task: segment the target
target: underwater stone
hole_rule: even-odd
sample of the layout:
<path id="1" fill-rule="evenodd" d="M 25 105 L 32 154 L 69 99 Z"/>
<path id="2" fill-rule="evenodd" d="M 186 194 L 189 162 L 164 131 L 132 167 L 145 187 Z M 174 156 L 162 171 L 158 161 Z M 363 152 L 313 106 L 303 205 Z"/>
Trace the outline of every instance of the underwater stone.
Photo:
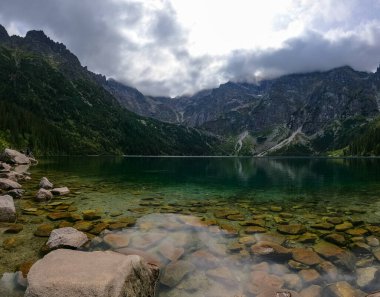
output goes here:
<path id="1" fill-rule="evenodd" d="M 4 233 L 12 234 L 16 234 L 22 231 L 23 229 L 23 225 L 19 224 L 10 224 L 9 226 L 8 224 L 6 231 L 5 229 Z"/>
<path id="2" fill-rule="evenodd" d="M 327 241 L 336 244 L 340 246 L 344 246 L 346 244 L 346 240 L 344 236 L 340 234 L 334 233 L 332 233 L 327 235 L 323 238 Z"/>
<path id="3" fill-rule="evenodd" d="M 309 250 L 302 248 L 295 248 L 297 249 L 293 249 L 292 254 L 294 260 L 301 263 L 308 265 L 315 265 L 320 263 L 324 261 L 323 260 L 322 258 L 318 256 L 318 254 L 311 250 Z"/>
<path id="4" fill-rule="evenodd" d="M 180 283 L 183 278 L 188 274 L 194 271 L 195 270 L 195 266 L 191 263 L 183 260 L 180 260 L 167 265 L 160 279 L 160 282 L 165 285 L 169 287 L 173 287 Z"/>
<path id="5" fill-rule="evenodd" d="M 300 291 L 300 293 L 299 293 L 301 297 L 319 297 L 323 295 L 321 295 L 322 289 L 323 288 L 317 285 L 312 285 Z"/>
<path id="6" fill-rule="evenodd" d="M 320 282 L 321 278 L 321 275 L 314 269 L 304 269 L 306 270 L 301 270 L 299 273 L 299 275 L 303 281 L 304 283 L 308 283 L 308 284 L 312 283 L 316 283 Z"/>
<path id="7" fill-rule="evenodd" d="M 336 225 L 335 228 L 336 231 L 343 232 L 347 230 L 352 228 L 354 226 L 349 222 L 344 222 L 344 223 Z"/>
<path id="8" fill-rule="evenodd" d="M 130 240 L 130 236 L 127 234 L 122 234 L 124 233 L 118 234 L 113 234 L 112 233 L 105 235 L 103 238 L 104 242 L 110 246 L 110 247 L 115 249 L 125 247 L 129 245 Z"/>
<path id="9" fill-rule="evenodd" d="M 322 292 L 322 296 L 331 297 L 357 297 L 361 296 L 358 293 L 348 282 L 344 281 L 339 281 L 341 282 L 334 283 L 329 285 L 324 288 Z"/>
<path id="10" fill-rule="evenodd" d="M 289 225 L 282 225 L 277 228 L 280 233 L 293 235 L 297 235 L 302 234 L 306 232 L 306 228 L 303 225 L 299 224 L 291 224 Z"/>

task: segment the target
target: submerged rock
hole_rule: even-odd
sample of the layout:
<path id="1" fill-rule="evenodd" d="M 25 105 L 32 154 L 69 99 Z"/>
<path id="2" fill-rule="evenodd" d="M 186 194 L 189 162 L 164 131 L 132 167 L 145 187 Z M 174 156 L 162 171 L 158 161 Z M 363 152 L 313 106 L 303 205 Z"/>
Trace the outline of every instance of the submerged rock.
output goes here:
<path id="1" fill-rule="evenodd" d="M 311 283 L 315 284 L 321 281 L 321 275 L 314 269 L 304 269 L 306 270 L 301 270 L 299 273 L 299 275 L 303 281 L 304 283 L 311 284 Z"/>
<path id="2" fill-rule="evenodd" d="M 143 258 L 149 264 L 151 264 L 161 268 L 161 267 L 165 266 L 164 265 L 160 258 L 156 255 L 152 253 L 143 251 L 138 249 L 126 248 L 121 248 L 114 251 L 125 255 L 137 255 Z"/>
<path id="3" fill-rule="evenodd" d="M 278 290 L 282 288 L 285 282 L 281 277 L 274 275 L 264 271 L 252 271 L 251 274 L 250 280 L 248 284 L 248 289 L 247 287 L 248 292 L 256 296 L 260 296 L 261 293 L 263 295 L 261 296 L 266 296 L 266 291 Z"/>
<path id="4" fill-rule="evenodd" d="M 355 265 L 356 259 L 354 255 L 348 251 L 345 250 L 333 244 L 326 242 L 322 241 L 318 243 L 313 247 L 316 252 L 323 257 L 332 261 L 336 264 L 349 271 L 353 271 L 355 269 Z"/>
<path id="5" fill-rule="evenodd" d="M 291 257 L 291 250 L 273 242 L 269 242 L 261 241 L 251 247 L 251 251 L 254 255 L 264 257 L 268 257 L 272 259 L 286 259 Z"/>
<path id="6" fill-rule="evenodd" d="M 323 276 L 327 278 L 327 280 L 331 282 L 336 280 L 338 276 L 338 270 L 336 266 L 330 262 L 328 261 L 324 261 L 316 266 L 316 268 Z"/>
<path id="7" fill-rule="evenodd" d="M 208 270 L 206 273 L 206 276 L 217 281 L 227 285 L 230 286 L 235 286 L 237 285 L 236 280 L 234 276 L 230 270 L 226 267 L 216 267 L 218 268 Z"/>
<path id="8" fill-rule="evenodd" d="M 322 288 L 320 286 L 316 285 L 312 285 L 306 288 L 301 291 L 300 292 L 300 296 L 303 297 L 321 297 Z"/>
<path id="9" fill-rule="evenodd" d="M 84 220 L 90 220 L 88 221 L 100 219 L 101 218 L 101 214 L 96 210 L 84 210 L 82 213 Z"/>
<path id="10" fill-rule="evenodd" d="M 112 233 L 105 235 L 103 238 L 104 242 L 112 248 L 116 249 L 128 246 L 130 241 L 130 236 L 127 234 L 119 233 L 121 234 L 113 234 Z"/>
<path id="11" fill-rule="evenodd" d="M 160 279 L 160 282 L 165 285 L 169 287 L 173 287 L 180 283 L 183 278 L 188 274 L 194 271 L 195 270 L 195 266 L 189 262 L 182 260 L 180 260 L 167 265 L 163 274 Z"/>
<path id="12" fill-rule="evenodd" d="M 20 233 L 23 229 L 23 225 L 19 224 L 10 224 L 5 228 L 7 228 L 4 232 L 4 233 L 11 234 L 15 234 Z"/>
<path id="13" fill-rule="evenodd" d="M 321 222 L 323 223 L 319 223 L 311 225 L 312 228 L 316 229 L 325 230 L 329 230 L 334 229 L 334 225 L 327 222 Z"/>
<path id="14" fill-rule="evenodd" d="M 288 225 L 282 225 L 278 226 L 278 230 L 280 233 L 292 235 L 298 235 L 302 234 L 306 232 L 306 228 L 303 225 L 299 224 L 292 224 Z"/>
<path id="15" fill-rule="evenodd" d="M 16 211 L 13 199 L 12 197 L 8 195 L 3 195 L 5 196 L 0 196 L 0 222 L 11 222 L 15 221 L 16 217 Z"/>
<path id="16" fill-rule="evenodd" d="M 56 229 L 52 231 L 48 240 L 47 244 L 46 244 L 49 249 L 68 248 L 74 249 L 79 248 L 82 246 L 89 240 L 86 234 L 75 229 L 71 227 L 64 227 L 66 228 L 62 228 Z"/>
<path id="17" fill-rule="evenodd" d="M 322 292 L 322 296 L 331 297 L 358 297 L 365 296 L 365 294 L 361 294 L 347 282 L 345 281 L 339 281 L 341 282 L 334 283 L 329 285 L 324 288 Z"/>
<path id="18" fill-rule="evenodd" d="M 357 269 L 357 282 L 356 280 L 357 285 L 361 288 L 369 287 L 371 283 L 375 281 L 375 275 L 378 270 L 378 268 L 372 267 L 369 267 L 365 268 L 361 268 Z M 373 289 L 375 288 L 370 288 Z"/>
<path id="19" fill-rule="evenodd" d="M 336 233 L 332 233 L 327 235 L 323 238 L 327 241 L 336 244 L 340 246 L 344 246 L 346 244 L 346 240 L 344 236 L 340 234 Z"/>
<path id="20" fill-rule="evenodd" d="M 49 190 L 53 188 L 53 184 L 45 177 L 42 177 L 39 184 L 39 187 L 44 189 Z"/>
<path id="21" fill-rule="evenodd" d="M 344 222 L 344 223 L 339 224 L 335 226 L 335 230 L 341 232 L 345 231 L 352 228 L 353 227 L 352 223 L 348 222 Z"/>
<path id="22" fill-rule="evenodd" d="M 149 265 L 140 257 L 136 255 L 131 256 L 127 256 L 108 251 L 104 252 L 86 252 L 67 250 L 60 250 L 52 251 L 42 259 L 36 262 L 29 271 L 27 278 L 29 284 L 24 297 L 61 297 L 65 296 L 76 297 L 115 297 L 126 296 L 131 297 L 150 296 L 154 296 L 155 286 L 158 276 L 158 271 L 157 267 Z"/>
<path id="23" fill-rule="evenodd" d="M 323 260 L 322 258 L 318 256 L 318 254 L 311 250 L 309 250 L 301 248 L 297 248 L 292 251 L 292 253 L 293 259 L 298 262 L 308 265 L 315 265 L 320 263 L 324 261 Z"/>
<path id="24" fill-rule="evenodd" d="M 54 229 L 54 225 L 46 223 L 45 224 L 39 225 L 34 233 L 35 236 L 42 237 L 49 237 L 51 233 Z"/>

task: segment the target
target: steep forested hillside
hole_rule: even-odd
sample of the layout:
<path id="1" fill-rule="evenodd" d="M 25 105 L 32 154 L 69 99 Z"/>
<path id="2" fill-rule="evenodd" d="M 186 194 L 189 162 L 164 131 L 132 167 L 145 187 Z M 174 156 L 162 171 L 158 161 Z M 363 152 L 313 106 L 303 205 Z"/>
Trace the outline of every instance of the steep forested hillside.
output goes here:
<path id="1" fill-rule="evenodd" d="M 121 107 L 115 98 L 96 81 L 102 78 L 86 70 L 71 53 L 61 44 L 54 43 L 41 32 L 32 31 L 24 38 L 7 36 L 2 29 L 0 37 L 0 146 L 9 145 L 19 148 L 31 147 L 38 154 L 161 154 L 196 155 L 213 154 L 219 143 L 217 138 L 209 136 L 194 129 L 163 123 L 156 120 L 143 118 Z"/>

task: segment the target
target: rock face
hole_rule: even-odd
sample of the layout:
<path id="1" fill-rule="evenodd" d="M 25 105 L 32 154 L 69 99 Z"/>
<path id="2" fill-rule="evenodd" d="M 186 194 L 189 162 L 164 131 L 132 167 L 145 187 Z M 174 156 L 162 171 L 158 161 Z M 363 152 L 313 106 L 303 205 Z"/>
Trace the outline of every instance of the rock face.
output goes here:
<path id="1" fill-rule="evenodd" d="M 0 178 L 0 189 L 5 190 L 21 189 L 19 188 L 23 187 L 18 183 L 9 179 L 4 178 Z"/>
<path id="2" fill-rule="evenodd" d="M 31 162 L 30 158 L 23 154 L 15 150 L 9 149 L 5 149 L 3 153 L 0 156 L 0 160 L 7 163 L 14 164 L 30 164 Z"/>
<path id="3" fill-rule="evenodd" d="M 36 262 L 30 270 L 27 277 L 29 285 L 25 293 L 25 297 L 120 297 L 124 296 L 133 297 L 143 297 L 154 296 L 155 286 L 158 276 L 158 269 L 154 266 L 149 265 L 140 257 L 136 255 L 127 256 L 108 251 L 104 252 L 84 252 L 61 249 L 51 252 L 42 259 Z"/>
<path id="4" fill-rule="evenodd" d="M 45 177 L 42 177 L 39 184 L 40 188 L 46 189 L 48 190 L 53 188 L 53 184 Z"/>
<path id="5" fill-rule="evenodd" d="M 48 248 L 52 249 L 56 249 L 65 247 L 72 248 L 78 248 L 84 245 L 88 240 L 88 239 L 87 235 L 71 227 L 64 227 L 66 228 L 61 228 L 53 230 L 50 235 L 49 239 L 47 243 Z"/>
<path id="6" fill-rule="evenodd" d="M 15 221 L 16 217 L 16 212 L 14 202 L 12 197 L 8 195 L 4 195 L 6 196 L 0 196 L 0 222 L 11 222 Z"/>

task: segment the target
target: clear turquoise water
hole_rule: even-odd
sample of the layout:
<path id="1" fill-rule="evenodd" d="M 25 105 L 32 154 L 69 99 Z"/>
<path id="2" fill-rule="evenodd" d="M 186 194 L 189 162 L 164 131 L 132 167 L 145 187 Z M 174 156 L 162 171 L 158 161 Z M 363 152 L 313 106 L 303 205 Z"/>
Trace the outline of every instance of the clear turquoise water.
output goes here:
<path id="1" fill-rule="evenodd" d="M 347 220 L 353 217 L 365 220 L 366 224 L 380 224 L 380 159 L 275 158 L 229 158 L 133 157 L 118 158 L 110 157 L 61 157 L 40 160 L 39 165 L 30 169 L 33 179 L 26 184 L 27 195 L 34 195 L 36 180 L 45 175 L 57 185 L 67 185 L 74 193 L 67 199 L 73 202 L 79 211 L 87 209 L 99 209 L 107 220 L 112 212 L 119 211 L 125 216 L 138 219 L 136 226 L 115 233 L 125 234 L 131 238 L 164 233 L 164 238 L 141 249 L 162 260 L 165 265 L 171 262 L 159 253 L 161 245 L 172 245 L 179 233 L 190 237 L 190 242 L 183 246 L 184 252 L 180 259 L 194 263 L 197 273 L 189 273 L 178 285 L 171 287 L 160 285 L 159 296 L 240 296 L 247 293 L 246 286 L 250 281 L 247 276 L 259 260 L 249 254 L 249 246 L 238 252 L 229 250 L 230 245 L 238 242 L 239 238 L 246 236 L 238 221 L 217 218 L 218 226 L 189 226 L 183 216 L 195 217 L 200 220 L 215 219 L 214 214 L 216 210 L 235 209 L 249 221 L 256 214 L 268 214 L 267 225 L 268 232 L 276 232 L 277 224 L 271 219 L 279 214 L 270 211 L 270 206 L 281 206 L 285 212 L 294 214 L 288 223 L 301 223 L 309 228 L 309 224 L 321 222 L 325 216 L 337 216 Z M 225 280 L 215 279 L 207 275 L 215 266 L 200 267 L 192 254 L 198 250 L 207 251 L 214 255 L 219 262 L 217 266 L 227 267 L 238 286 L 230 286 Z M 24 245 L 12 251 L 2 249 L 0 253 L 15 262 L 37 257 L 36 248 L 45 242 L 28 234 L 34 230 L 35 225 L 27 225 L 19 236 L 25 236 L 25 242 L 33 242 L 35 247 Z M 228 224 L 238 230 L 238 236 L 226 236 L 221 224 Z M 13 264 L 0 259 L 0 268 L 3 262 L 2 272 L 11 270 Z M 270 262 L 272 274 L 279 274 L 277 264 L 287 265 L 283 263 Z M 103 243 L 91 245 L 90 249 L 111 249 Z M 355 286 L 356 275 L 341 273 Z M 287 238 L 289 245 L 299 246 L 295 236 Z M 138 249 L 132 238 L 129 248 Z M 156 201 L 157 205 L 149 205 L 150 198 Z M 378 263 L 374 260 L 370 265 L 377 267 Z M 179 225 L 172 230 L 173 223 Z M 194 282 L 198 284 L 198 288 L 194 288 Z"/>

